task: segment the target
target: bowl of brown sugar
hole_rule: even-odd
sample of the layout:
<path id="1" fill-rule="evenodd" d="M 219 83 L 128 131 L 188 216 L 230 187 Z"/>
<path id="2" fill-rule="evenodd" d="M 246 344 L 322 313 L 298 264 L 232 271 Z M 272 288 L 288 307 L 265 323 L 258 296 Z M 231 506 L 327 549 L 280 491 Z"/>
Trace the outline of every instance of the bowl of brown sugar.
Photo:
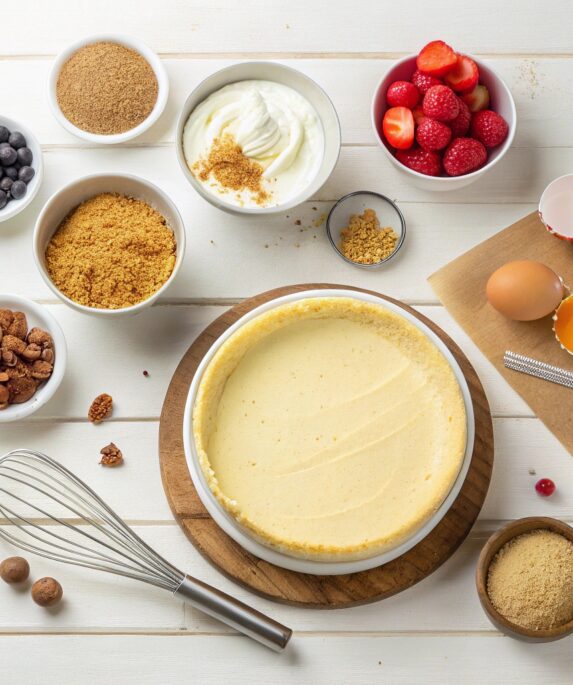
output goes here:
<path id="1" fill-rule="evenodd" d="M 477 566 L 476 583 L 480 602 L 491 622 L 501 631 L 511 637 L 531 642 L 546 642 L 560 639 L 573 633 L 573 528 L 558 520 L 547 517 L 528 517 L 511 522 L 492 535 L 482 550 Z"/>
<path id="2" fill-rule="evenodd" d="M 154 302 L 172 283 L 181 265 L 185 248 L 185 230 L 179 211 L 167 195 L 155 185 L 141 178 L 125 174 L 96 174 L 76 180 L 55 193 L 48 201 L 38 217 L 34 232 L 34 257 L 40 273 L 51 290 L 69 306 L 86 313 L 108 316 L 137 313 Z"/>
<path id="3" fill-rule="evenodd" d="M 155 123 L 163 111 L 167 101 L 169 85 L 165 70 L 158 56 L 142 42 L 132 37 L 109 35 L 101 35 L 79 41 L 68 47 L 56 59 L 49 75 L 48 96 L 52 111 L 59 123 L 71 133 L 92 143 L 115 144 L 135 138 Z"/>

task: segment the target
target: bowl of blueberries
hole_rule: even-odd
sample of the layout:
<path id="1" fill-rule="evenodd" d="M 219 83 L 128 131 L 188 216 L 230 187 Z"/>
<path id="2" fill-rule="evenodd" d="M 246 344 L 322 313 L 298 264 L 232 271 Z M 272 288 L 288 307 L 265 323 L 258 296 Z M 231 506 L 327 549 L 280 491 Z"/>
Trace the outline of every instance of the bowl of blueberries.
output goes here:
<path id="1" fill-rule="evenodd" d="M 40 146 L 37 140 L 29 130 L 17 122 L 0 114 L 0 223 L 13 217 L 21 211 L 32 201 L 38 190 L 42 179 L 42 155 Z"/>

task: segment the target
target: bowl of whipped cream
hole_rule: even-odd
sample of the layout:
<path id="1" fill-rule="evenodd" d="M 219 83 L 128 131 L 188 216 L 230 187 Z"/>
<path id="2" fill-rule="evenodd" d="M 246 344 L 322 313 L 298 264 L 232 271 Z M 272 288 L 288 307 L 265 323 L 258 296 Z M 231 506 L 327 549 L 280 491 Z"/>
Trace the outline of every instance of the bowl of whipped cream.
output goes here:
<path id="1" fill-rule="evenodd" d="M 188 181 L 203 198 L 222 210 L 237 214 L 269 214 L 282 212 L 298 205 L 314 196 L 331 175 L 339 156 L 341 141 L 340 125 L 336 111 L 330 99 L 320 86 L 301 72 L 281 64 L 261 61 L 235 64 L 213 74 L 200 83 L 187 98 L 178 122 L 176 144 L 178 159 Z"/>

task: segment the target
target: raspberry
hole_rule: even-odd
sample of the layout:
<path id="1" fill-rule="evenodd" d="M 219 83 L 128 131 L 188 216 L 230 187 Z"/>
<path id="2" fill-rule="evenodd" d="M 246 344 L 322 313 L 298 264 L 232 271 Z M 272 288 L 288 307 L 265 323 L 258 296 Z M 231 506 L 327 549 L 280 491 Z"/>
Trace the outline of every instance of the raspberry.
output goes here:
<path id="1" fill-rule="evenodd" d="M 433 151 L 445 148 L 451 140 L 452 133 L 449 127 L 443 123 L 426 117 L 419 125 L 416 132 L 416 139 L 421 148 L 427 151 Z"/>
<path id="2" fill-rule="evenodd" d="M 433 119 L 440 121 L 449 121 L 454 119 L 458 116 L 460 107 L 458 98 L 450 88 L 444 85 L 437 85 L 431 87 L 424 96 L 423 103 L 423 110 L 425 115 Z"/>
<path id="3" fill-rule="evenodd" d="M 398 150 L 395 157 L 408 168 L 420 173 L 431 176 L 439 176 L 441 169 L 441 161 L 440 157 L 437 153 L 424 150 L 420 148 L 416 148 L 408 150 Z"/>
<path id="4" fill-rule="evenodd" d="M 438 78 L 422 72 L 417 69 L 413 74 L 411 78 L 412 83 L 418 90 L 423 96 L 430 87 L 437 85 L 443 85 L 443 81 Z"/>
<path id="5" fill-rule="evenodd" d="M 491 110 L 482 110 L 474 114 L 471 123 L 471 135 L 487 147 L 494 147 L 501 144 L 507 136 L 509 127 L 505 120 L 498 114 Z"/>
<path id="6" fill-rule="evenodd" d="M 448 125 L 451 129 L 453 138 L 466 136 L 470 127 L 471 117 L 471 113 L 466 103 L 459 97 L 458 100 L 460 107 L 458 116 L 454 119 L 448 122 Z"/>
<path id="7" fill-rule="evenodd" d="M 456 138 L 449 146 L 446 151 L 443 158 L 444 169 L 448 175 L 453 176 L 463 175 L 474 171 L 483 165 L 487 159 L 487 151 L 480 141 L 470 138 Z"/>
<path id="8" fill-rule="evenodd" d="M 390 107 L 401 106 L 413 109 L 418 103 L 420 99 L 420 94 L 415 85 L 407 81 L 395 81 L 388 87 L 386 95 L 387 102 Z"/>

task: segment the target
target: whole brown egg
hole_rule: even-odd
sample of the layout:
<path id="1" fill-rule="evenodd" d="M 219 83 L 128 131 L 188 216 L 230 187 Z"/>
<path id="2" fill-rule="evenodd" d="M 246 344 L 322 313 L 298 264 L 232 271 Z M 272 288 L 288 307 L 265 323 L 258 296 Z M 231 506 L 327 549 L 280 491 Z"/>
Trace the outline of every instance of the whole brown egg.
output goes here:
<path id="1" fill-rule="evenodd" d="M 511 319 L 521 321 L 530 321 L 545 317 L 555 310 L 563 298 L 563 285 L 559 277 L 548 267 L 541 263 L 530 260 L 520 260 L 507 263 L 492 273 L 487 283 L 486 290 L 487 299 L 494 308 L 502 314 Z"/>

